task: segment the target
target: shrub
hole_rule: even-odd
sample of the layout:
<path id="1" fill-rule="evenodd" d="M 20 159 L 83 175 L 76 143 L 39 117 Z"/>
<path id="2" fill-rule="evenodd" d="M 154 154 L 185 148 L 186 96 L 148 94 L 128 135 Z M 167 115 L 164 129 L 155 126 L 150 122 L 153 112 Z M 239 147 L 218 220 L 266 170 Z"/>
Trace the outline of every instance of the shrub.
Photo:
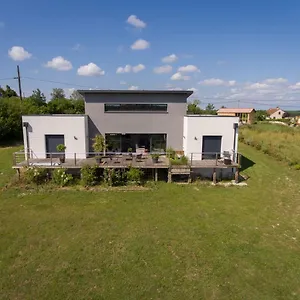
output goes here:
<path id="1" fill-rule="evenodd" d="M 173 159 L 171 157 L 170 161 L 171 165 L 187 165 L 188 163 L 188 158 L 185 156 L 184 156 L 179 157 L 181 158 L 177 157 Z"/>
<path id="2" fill-rule="evenodd" d="M 137 184 L 140 185 L 142 181 L 142 176 L 143 178 L 144 172 L 142 170 L 135 168 L 129 168 L 129 169 L 126 174 L 127 180 L 127 182 L 129 182 L 133 184 Z"/>
<path id="3" fill-rule="evenodd" d="M 41 184 L 46 182 L 48 178 L 48 176 L 47 169 L 42 168 L 30 167 L 26 169 L 26 170 L 24 173 L 24 177 L 26 182 L 29 183 Z"/>
<path id="4" fill-rule="evenodd" d="M 176 155 L 176 151 L 171 147 L 168 147 L 166 150 L 167 157 L 172 158 L 170 159 L 175 159 Z"/>
<path id="5" fill-rule="evenodd" d="M 104 172 L 104 182 L 110 186 L 118 186 L 125 185 L 126 183 L 126 172 L 125 172 L 121 170 L 109 169 L 105 169 Z"/>
<path id="6" fill-rule="evenodd" d="M 95 166 L 88 166 L 88 165 L 81 168 L 81 181 L 82 185 L 86 187 L 91 186 L 93 186 L 97 184 L 97 175 L 96 177 L 97 167 Z"/>
<path id="7" fill-rule="evenodd" d="M 64 144 L 60 144 L 56 146 L 56 150 L 59 152 L 64 152 L 66 150 L 66 146 Z"/>
<path id="8" fill-rule="evenodd" d="M 68 174 L 66 173 L 66 169 L 62 168 L 57 168 L 59 169 L 55 169 L 52 173 L 52 179 L 55 184 L 62 187 L 68 185 L 72 182 L 73 178 L 74 177 L 70 174 Z"/>

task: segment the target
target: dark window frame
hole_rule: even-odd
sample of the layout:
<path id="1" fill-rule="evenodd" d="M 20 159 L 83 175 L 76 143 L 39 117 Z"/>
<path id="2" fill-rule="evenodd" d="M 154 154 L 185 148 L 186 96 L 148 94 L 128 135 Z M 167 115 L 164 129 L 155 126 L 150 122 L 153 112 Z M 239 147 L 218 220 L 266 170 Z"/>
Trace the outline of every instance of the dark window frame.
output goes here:
<path id="1" fill-rule="evenodd" d="M 106 113 L 123 112 L 146 112 L 155 113 L 159 112 L 160 113 L 164 113 L 168 112 L 168 104 L 163 104 L 135 103 L 123 103 L 125 104 L 119 103 L 110 103 L 112 104 L 105 103 L 104 106 L 104 112 Z"/>

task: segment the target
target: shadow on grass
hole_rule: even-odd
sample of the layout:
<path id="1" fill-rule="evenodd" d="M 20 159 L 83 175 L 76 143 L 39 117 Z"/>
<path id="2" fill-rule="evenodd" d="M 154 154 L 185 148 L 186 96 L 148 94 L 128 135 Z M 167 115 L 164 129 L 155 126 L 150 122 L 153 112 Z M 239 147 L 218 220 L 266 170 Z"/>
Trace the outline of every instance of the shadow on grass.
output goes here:
<path id="1" fill-rule="evenodd" d="M 255 165 L 255 162 L 251 160 L 243 155 L 242 154 L 241 161 L 241 166 L 240 171 L 242 172 Z"/>

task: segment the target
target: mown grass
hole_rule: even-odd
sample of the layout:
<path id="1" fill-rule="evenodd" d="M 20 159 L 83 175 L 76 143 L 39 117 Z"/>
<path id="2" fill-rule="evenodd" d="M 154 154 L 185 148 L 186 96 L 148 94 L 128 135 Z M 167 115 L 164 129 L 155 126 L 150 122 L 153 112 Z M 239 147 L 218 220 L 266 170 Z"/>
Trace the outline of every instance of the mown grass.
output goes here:
<path id="1" fill-rule="evenodd" d="M 11 188 L 0 193 L 0 299 L 263 299 L 299 299 L 300 257 L 299 183 L 300 175 L 297 171 L 289 169 L 280 163 L 274 164 L 272 158 L 245 145 L 239 145 L 249 167 L 242 171 L 249 176 L 248 187 L 239 188 L 235 187 L 228 188 L 194 185 L 161 184 L 150 190 L 101 192 L 68 190 L 54 190 L 50 193 L 48 188 L 28 189 Z"/>
<path id="2" fill-rule="evenodd" d="M 240 140 L 246 144 L 256 148 L 258 150 L 273 157 L 277 160 L 285 162 L 291 166 L 295 166 L 297 169 L 300 168 L 300 129 L 274 124 L 257 124 L 250 126 L 245 126 L 240 128 L 239 136 Z"/>

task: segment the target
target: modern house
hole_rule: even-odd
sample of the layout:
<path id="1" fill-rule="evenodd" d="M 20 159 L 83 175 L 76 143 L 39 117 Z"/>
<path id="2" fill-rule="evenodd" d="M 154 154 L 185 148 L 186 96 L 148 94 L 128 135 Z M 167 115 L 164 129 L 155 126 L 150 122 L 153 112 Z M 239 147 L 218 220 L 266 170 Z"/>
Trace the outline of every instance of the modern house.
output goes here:
<path id="1" fill-rule="evenodd" d="M 78 90 L 84 96 L 85 102 L 85 112 L 89 117 L 89 136 L 92 137 L 99 133 L 105 136 L 109 149 L 114 151 L 125 152 L 131 147 L 134 151 L 139 148 L 146 148 L 149 152 L 158 151 L 165 151 L 166 147 L 171 147 L 178 151 L 182 150 L 183 146 L 182 136 L 183 134 L 183 118 L 186 113 L 187 99 L 192 93 L 192 91 L 171 91 L 139 90 L 135 91 L 97 90 Z"/>
<path id="2" fill-rule="evenodd" d="M 26 165 L 56 167 L 63 166 L 67 168 L 79 169 L 86 164 L 95 164 L 95 155 L 92 145 L 93 138 L 97 135 L 102 135 L 105 139 L 109 156 L 99 168 L 125 168 L 131 166 L 148 169 L 158 169 L 162 168 L 175 171 L 170 166 L 170 162 L 165 154 L 168 147 L 172 148 L 180 155 L 186 155 L 188 159 L 189 172 L 200 173 L 200 169 L 206 169 L 210 174 L 218 169 L 225 169 L 230 173 L 240 166 L 237 158 L 238 144 L 238 130 L 239 116 L 191 115 L 186 115 L 187 99 L 192 93 L 191 91 L 143 91 L 79 90 L 85 100 L 85 115 L 28 115 L 22 117 L 24 144 L 23 160 L 15 158 L 14 167 L 18 169 Z M 58 159 L 62 154 L 56 152 L 58 144 L 63 144 L 66 148 L 64 153 L 65 163 Z M 160 163 L 152 163 L 150 153 L 158 153 L 162 154 Z M 142 155 L 145 160 L 128 158 L 128 152 L 133 153 L 135 157 Z"/>
<path id="3" fill-rule="evenodd" d="M 254 122 L 255 118 L 255 109 L 253 108 L 221 108 L 217 111 L 217 115 L 222 116 L 232 116 L 239 117 L 239 122 L 243 124 L 251 124 Z"/>
<path id="4" fill-rule="evenodd" d="M 267 110 L 267 114 L 269 119 L 282 119 L 288 116 L 288 113 L 278 107 L 274 108 L 271 108 Z"/>

